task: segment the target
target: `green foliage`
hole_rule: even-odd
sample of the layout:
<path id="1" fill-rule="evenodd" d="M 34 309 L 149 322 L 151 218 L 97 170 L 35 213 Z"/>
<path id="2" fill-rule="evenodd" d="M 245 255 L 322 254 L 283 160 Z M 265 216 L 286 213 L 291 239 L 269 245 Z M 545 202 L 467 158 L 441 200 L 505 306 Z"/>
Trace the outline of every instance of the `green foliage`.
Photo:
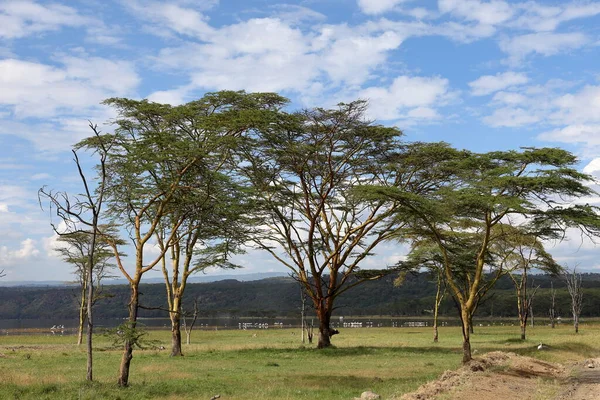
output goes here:
<path id="1" fill-rule="evenodd" d="M 141 349 L 156 348 L 159 342 L 155 340 L 151 340 L 148 335 L 148 332 L 144 324 L 137 322 L 135 324 L 130 321 L 126 321 L 114 328 L 105 330 L 104 334 L 111 342 L 111 347 L 116 348 L 122 348 L 127 341 L 134 347 Z"/>

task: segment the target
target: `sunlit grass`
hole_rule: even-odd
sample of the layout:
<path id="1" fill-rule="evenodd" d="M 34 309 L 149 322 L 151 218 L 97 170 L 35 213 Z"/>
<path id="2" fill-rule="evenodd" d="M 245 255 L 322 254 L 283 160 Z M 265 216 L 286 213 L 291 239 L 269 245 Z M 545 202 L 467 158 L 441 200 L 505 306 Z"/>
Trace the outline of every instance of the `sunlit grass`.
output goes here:
<path id="1" fill-rule="evenodd" d="M 301 345 L 299 332 L 287 329 L 195 331 L 192 337 L 193 344 L 184 346 L 185 357 L 169 357 L 170 331 L 151 331 L 149 337 L 168 350 L 148 349 L 134 351 L 129 388 L 117 388 L 116 381 L 121 352 L 111 348 L 108 339 L 100 335 L 95 339 L 94 368 L 96 383 L 84 383 L 86 359 L 85 348 L 76 346 L 72 336 L 0 336 L 0 399 L 154 399 L 209 398 L 219 393 L 223 399 L 334 399 L 358 397 L 362 391 L 373 390 L 386 398 L 416 389 L 419 385 L 438 376 L 445 370 L 458 368 L 461 358 L 461 335 L 458 327 L 442 327 L 440 331 L 440 343 L 433 344 L 431 328 L 375 328 L 345 329 L 333 338 L 335 349 L 317 350 L 314 345 Z M 517 326 L 489 327 L 477 327 L 471 341 L 476 355 L 495 350 L 510 351 L 551 361 L 560 362 L 600 356 L 596 326 L 584 326 L 577 336 L 569 326 L 528 328 L 528 341 L 518 341 L 519 333 Z M 549 350 L 537 351 L 537 345 L 541 342 L 549 346 Z"/>

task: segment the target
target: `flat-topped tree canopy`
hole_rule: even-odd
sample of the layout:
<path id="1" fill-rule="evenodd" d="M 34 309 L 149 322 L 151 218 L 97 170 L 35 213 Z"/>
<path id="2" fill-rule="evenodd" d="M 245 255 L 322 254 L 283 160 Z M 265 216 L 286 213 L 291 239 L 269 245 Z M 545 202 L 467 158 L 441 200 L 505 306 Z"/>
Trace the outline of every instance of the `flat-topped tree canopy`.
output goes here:
<path id="1" fill-rule="evenodd" d="M 359 189 L 360 194 L 371 199 L 387 199 L 394 205 L 398 224 L 402 226 L 400 233 L 413 242 L 426 240 L 437 244 L 444 267 L 445 278 L 460 306 L 463 323 L 464 347 L 464 362 L 471 360 L 469 336 L 469 321 L 480 300 L 485 277 L 484 268 L 490 265 L 493 246 L 506 241 L 508 231 L 511 235 L 532 236 L 542 243 L 546 239 L 560 239 L 568 228 L 577 228 L 592 238 L 600 233 L 599 209 L 593 206 L 576 204 L 577 199 L 595 194 L 588 184 L 593 178 L 576 170 L 577 158 L 566 150 L 554 148 L 526 148 L 519 151 L 496 151 L 485 153 L 451 150 L 439 154 L 438 160 L 432 168 L 442 168 L 447 174 L 443 180 L 437 181 L 435 189 L 424 195 L 407 192 L 400 187 L 384 186 L 373 186 Z M 471 249 L 466 255 L 470 262 L 464 263 L 464 249 Z"/>

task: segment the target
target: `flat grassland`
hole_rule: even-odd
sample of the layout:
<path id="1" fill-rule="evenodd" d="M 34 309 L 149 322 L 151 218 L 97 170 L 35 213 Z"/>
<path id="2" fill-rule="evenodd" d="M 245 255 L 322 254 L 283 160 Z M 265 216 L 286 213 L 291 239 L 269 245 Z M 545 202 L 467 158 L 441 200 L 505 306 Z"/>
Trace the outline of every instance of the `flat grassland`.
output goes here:
<path id="1" fill-rule="evenodd" d="M 425 382 L 435 379 L 445 370 L 459 368 L 461 359 L 461 336 L 459 327 L 442 327 L 440 331 L 440 343 L 433 344 L 431 328 L 375 328 L 341 329 L 341 334 L 333 337 L 334 349 L 317 350 L 313 344 L 302 346 L 298 329 L 193 331 L 191 345 L 183 345 L 185 357 L 169 357 L 170 331 L 150 331 L 149 336 L 156 346 L 165 346 L 164 350 L 154 347 L 133 352 L 129 388 L 119 388 L 116 384 L 121 351 L 111 347 L 109 339 L 99 334 L 95 339 L 94 368 L 95 383 L 85 383 L 86 354 L 84 346 L 75 346 L 73 336 L 44 335 L 0 336 L 0 399 L 209 399 L 217 394 L 222 399 L 353 399 L 366 390 L 372 390 L 386 399 L 412 391 Z M 475 356 L 494 350 L 509 351 L 549 361 L 562 363 L 600 356 L 600 326 L 583 325 L 576 336 L 571 326 L 563 325 L 555 329 L 545 326 L 528 328 L 528 341 L 520 341 L 518 326 L 477 326 L 471 340 Z M 549 346 L 547 350 L 536 350 L 540 341 Z"/>

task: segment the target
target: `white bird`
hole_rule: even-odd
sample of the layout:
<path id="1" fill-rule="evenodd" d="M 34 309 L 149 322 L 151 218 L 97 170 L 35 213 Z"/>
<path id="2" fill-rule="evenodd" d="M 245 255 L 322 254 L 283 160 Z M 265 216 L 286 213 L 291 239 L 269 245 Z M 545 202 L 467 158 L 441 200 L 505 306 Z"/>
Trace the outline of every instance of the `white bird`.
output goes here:
<path id="1" fill-rule="evenodd" d="M 548 347 L 542 343 L 540 341 L 540 343 L 537 347 L 538 351 L 539 350 L 547 349 Z"/>

